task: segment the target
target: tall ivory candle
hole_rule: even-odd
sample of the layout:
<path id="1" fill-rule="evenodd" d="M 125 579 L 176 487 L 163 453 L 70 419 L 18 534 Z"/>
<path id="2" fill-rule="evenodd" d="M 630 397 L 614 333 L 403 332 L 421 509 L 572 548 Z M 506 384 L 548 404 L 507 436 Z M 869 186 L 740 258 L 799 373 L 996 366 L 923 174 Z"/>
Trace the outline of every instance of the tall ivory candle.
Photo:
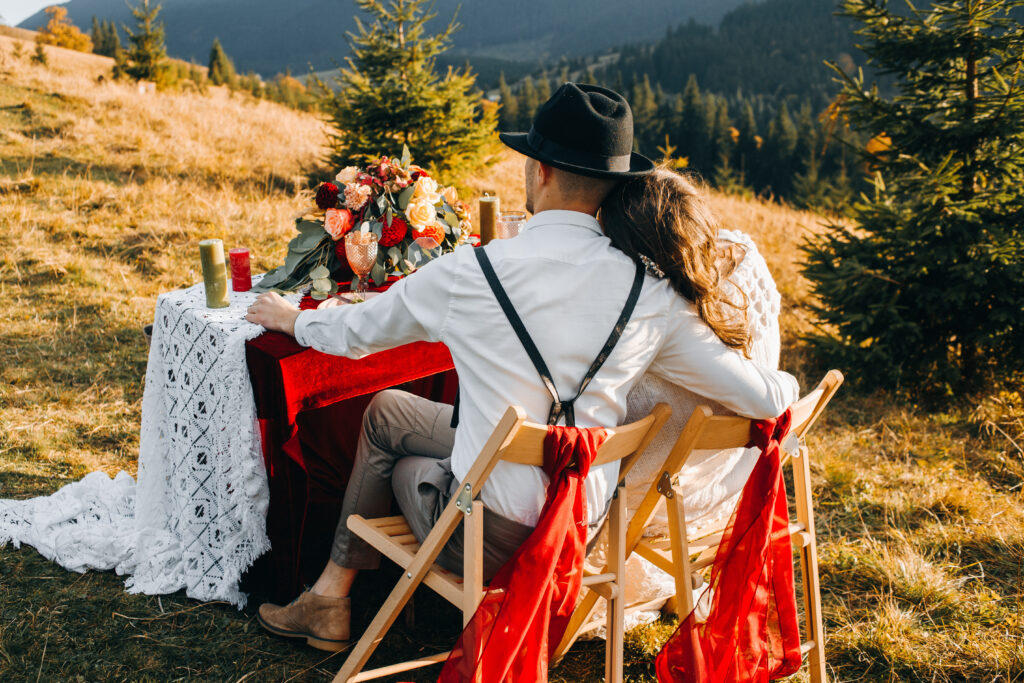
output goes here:
<path id="1" fill-rule="evenodd" d="M 481 244 L 485 245 L 495 237 L 495 230 L 496 218 L 500 209 L 500 199 L 496 196 L 482 196 L 479 201 L 479 231 Z"/>
<path id="2" fill-rule="evenodd" d="M 220 239 L 207 239 L 199 243 L 207 305 L 210 308 L 221 308 L 229 306 L 228 289 L 225 259 L 223 244 Z"/>

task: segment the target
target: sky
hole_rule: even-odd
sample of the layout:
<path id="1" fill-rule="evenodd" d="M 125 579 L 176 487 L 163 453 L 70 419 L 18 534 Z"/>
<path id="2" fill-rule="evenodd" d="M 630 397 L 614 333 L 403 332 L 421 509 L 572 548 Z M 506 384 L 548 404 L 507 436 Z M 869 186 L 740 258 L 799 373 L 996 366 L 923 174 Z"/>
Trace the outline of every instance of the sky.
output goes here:
<path id="1" fill-rule="evenodd" d="M 3 18 L 3 23 L 14 26 L 43 8 L 50 5 L 57 4 L 64 4 L 59 0 L 0 0 L 0 14 Z"/>

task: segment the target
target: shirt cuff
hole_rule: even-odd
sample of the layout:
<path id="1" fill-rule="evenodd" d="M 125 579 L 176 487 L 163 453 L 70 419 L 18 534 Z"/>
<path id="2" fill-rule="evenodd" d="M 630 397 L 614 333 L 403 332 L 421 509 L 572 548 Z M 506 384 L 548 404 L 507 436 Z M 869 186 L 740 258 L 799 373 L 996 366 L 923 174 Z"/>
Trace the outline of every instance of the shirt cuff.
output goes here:
<path id="1" fill-rule="evenodd" d="M 301 345 L 307 347 L 312 346 L 311 342 L 307 340 L 306 329 L 310 320 L 310 316 L 308 314 L 313 311 L 307 310 L 302 310 L 296 318 L 294 325 L 294 336 L 296 341 Z"/>

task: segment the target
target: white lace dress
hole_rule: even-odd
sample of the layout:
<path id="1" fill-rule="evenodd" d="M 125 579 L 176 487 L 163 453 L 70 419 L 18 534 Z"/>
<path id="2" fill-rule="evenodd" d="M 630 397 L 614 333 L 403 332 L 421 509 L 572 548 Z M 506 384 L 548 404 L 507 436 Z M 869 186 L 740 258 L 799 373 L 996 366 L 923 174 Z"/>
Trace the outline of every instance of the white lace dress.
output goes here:
<path id="1" fill-rule="evenodd" d="M 682 488 L 689 532 L 727 518 L 736 506 L 741 491 L 756 461 L 757 449 L 731 449 L 722 451 L 695 451 L 681 471 L 676 484 Z M 714 401 L 648 373 L 634 388 L 628 396 L 627 423 L 642 418 L 659 402 L 667 403 L 672 409 L 672 416 L 627 476 L 628 507 L 633 510 L 641 501 L 694 409 L 700 405 L 709 405 L 717 415 L 731 413 Z M 749 236 L 741 232 L 721 230 L 718 238 L 742 246 L 746 252 L 730 280 L 748 296 L 748 321 L 752 339 L 751 356 L 756 363 L 777 370 L 780 351 L 780 296 L 766 263 Z M 628 614 L 626 629 L 658 619 L 660 605 L 676 591 L 672 578 L 636 554 L 627 560 L 626 605 L 649 604 L 649 609 Z M 667 534 L 667 518 L 662 500 L 648 529 L 648 535 Z M 590 564 L 600 567 L 604 564 L 605 545 L 602 539 L 587 559 Z"/>

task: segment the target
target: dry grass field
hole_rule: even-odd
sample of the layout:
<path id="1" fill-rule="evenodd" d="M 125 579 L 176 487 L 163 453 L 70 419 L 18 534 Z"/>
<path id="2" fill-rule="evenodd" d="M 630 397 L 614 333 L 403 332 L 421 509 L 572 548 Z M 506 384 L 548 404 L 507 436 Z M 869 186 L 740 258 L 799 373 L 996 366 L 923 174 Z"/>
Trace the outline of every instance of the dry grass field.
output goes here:
<path id="1" fill-rule="evenodd" d="M 308 205 L 310 183 L 329 174 L 321 165 L 323 125 L 316 117 L 224 92 L 139 94 L 132 87 L 96 80 L 111 64 L 102 58 L 48 48 L 50 67 L 30 66 L 31 44 L 22 42 L 20 60 L 13 57 L 15 39 L 0 35 L 0 497 L 20 498 L 49 493 L 92 470 L 135 472 L 146 347 L 139 328 L 150 320 L 158 293 L 198 281 L 197 241 L 208 236 L 252 248 L 257 272 L 282 259 L 293 215 Z M 1024 409 L 1020 392 L 992 390 L 991 395 L 968 397 L 939 413 L 883 395 L 855 396 L 843 390 L 809 444 L 813 456 L 829 670 L 835 681 L 1024 681 Z M 182 596 L 129 596 L 113 573 L 69 574 L 29 549 L 0 548 L 0 681 L 322 681 L 339 660 L 268 636 L 254 623 L 254 609 L 196 603 Z M 749 232 L 760 245 L 784 293 L 786 341 L 782 364 L 809 386 L 818 378 L 794 331 L 806 328 L 806 283 L 799 277 L 799 241 L 820 224 L 816 216 L 757 201 L 711 195 L 724 226 Z M 442 618 L 388 638 L 381 656 L 444 647 L 459 629 L 457 615 L 425 597 Z M 521 161 L 510 154 L 464 186 L 467 194 L 494 188 L 506 207 L 522 206 Z M 628 681 L 653 681 L 651 657 L 673 626 L 668 622 L 629 634 Z M 598 645 L 583 643 L 551 675 L 556 681 L 599 680 L 603 660 Z"/>

